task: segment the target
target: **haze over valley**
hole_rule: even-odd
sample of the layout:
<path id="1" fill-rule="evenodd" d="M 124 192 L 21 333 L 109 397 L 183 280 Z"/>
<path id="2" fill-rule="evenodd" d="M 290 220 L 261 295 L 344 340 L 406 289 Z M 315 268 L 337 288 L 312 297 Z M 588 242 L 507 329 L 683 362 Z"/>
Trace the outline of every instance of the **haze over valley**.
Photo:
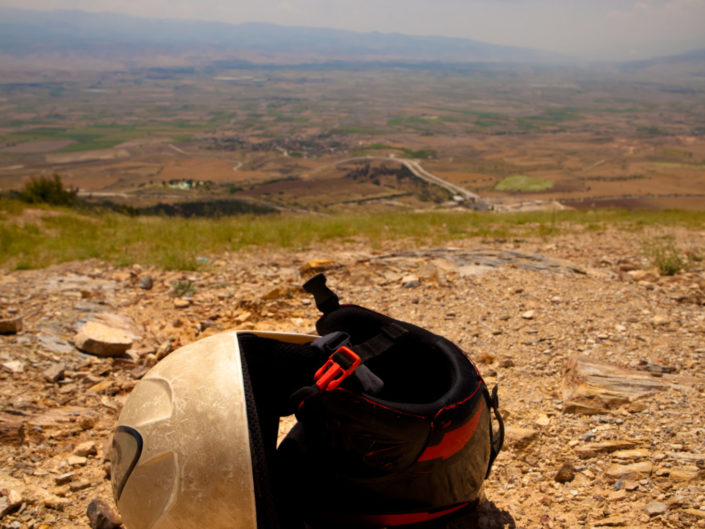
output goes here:
<path id="1" fill-rule="evenodd" d="M 698 50 L 640 61 L 589 63 L 562 54 L 462 39 L 272 25 L 148 19 L 128 15 L 62 11 L 48 12 L 3 8 L 0 22 L 0 190 L 18 190 L 31 177 L 56 174 L 85 198 L 144 208 L 227 201 L 226 211 L 330 211 L 353 208 L 475 208 L 484 209 L 601 207 L 701 209 L 705 202 L 705 52 Z"/>

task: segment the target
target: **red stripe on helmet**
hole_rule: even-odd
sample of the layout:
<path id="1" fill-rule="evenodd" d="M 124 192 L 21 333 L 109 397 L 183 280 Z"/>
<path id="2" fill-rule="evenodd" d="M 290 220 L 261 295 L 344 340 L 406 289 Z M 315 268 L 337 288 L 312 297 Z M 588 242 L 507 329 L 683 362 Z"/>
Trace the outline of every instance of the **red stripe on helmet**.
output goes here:
<path id="1" fill-rule="evenodd" d="M 430 521 L 453 513 L 467 506 L 468 502 L 448 508 L 431 512 L 421 512 L 397 514 L 346 514 L 339 517 L 347 523 L 353 522 L 363 526 L 401 526 Z"/>
<path id="2" fill-rule="evenodd" d="M 426 461 L 439 458 L 446 459 L 460 451 L 472 437 L 476 430 L 482 414 L 483 406 L 478 406 L 477 410 L 470 420 L 463 425 L 451 431 L 445 433 L 438 444 L 426 448 L 416 461 Z"/>

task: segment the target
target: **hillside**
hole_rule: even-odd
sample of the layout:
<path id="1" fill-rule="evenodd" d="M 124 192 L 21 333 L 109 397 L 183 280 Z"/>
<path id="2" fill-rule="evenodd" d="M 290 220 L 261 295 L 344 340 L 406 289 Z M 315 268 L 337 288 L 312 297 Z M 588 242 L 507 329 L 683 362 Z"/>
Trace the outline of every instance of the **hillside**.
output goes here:
<path id="1" fill-rule="evenodd" d="M 623 527 L 702 527 L 705 521 L 705 428 L 702 411 L 705 406 L 705 317 L 705 272 L 701 262 L 705 239 L 701 224 L 692 228 L 635 223 L 610 226 L 568 225 L 557 235 L 459 238 L 448 244 L 401 236 L 375 243 L 362 238 L 309 243 L 295 250 L 265 247 L 201 254 L 197 271 L 166 271 L 151 265 L 119 267 L 97 258 L 36 269 L 0 273 L 0 322 L 22 322 L 20 332 L 0 335 L 0 491 L 0 522 L 7 527 L 85 528 L 91 526 L 85 510 L 92 500 L 112 501 L 108 477 L 110 436 L 125 397 L 150 367 L 177 347 L 228 328 L 312 332 L 317 315 L 316 307 L 298 285 L 313 272 L 325 269 L 330 284 L 346 303 L 357 303 L 428 328 L 457 342 L 477 365 L 490 386 L 499 385 L 500 404 L 507 426 L 506 444 L 485 487 L 487 499 L 478 512 L 446 526 L 450 528 Z M 73 342 L 77 329 L 88 319 L 129 330 L 134 343 L 124 356 L 106 359 L 78 352 Z M 681 255 L 688 255 L 692 266 L 671 276 L 660 276 L 644 251 L 644 242 L 673 240 Z M 26 226 L 53 226 L 51 211 L 27 210 L 21 216 Z"/>

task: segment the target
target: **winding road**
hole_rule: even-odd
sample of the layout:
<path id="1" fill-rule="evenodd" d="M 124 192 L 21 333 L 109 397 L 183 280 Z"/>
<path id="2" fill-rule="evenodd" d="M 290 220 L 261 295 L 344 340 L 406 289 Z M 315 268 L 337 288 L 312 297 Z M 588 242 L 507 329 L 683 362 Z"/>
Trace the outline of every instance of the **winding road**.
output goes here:
<path id="1" fill-rule="evenodd" d="M 427 182 L 445 189 L 454 195 L 462 197 L 464 201 L 478 204 L 483 202 L 480 196 L 456 184 L 447 181 L 439 177 L 424 169 L 418 161 L 393 157 L 371 156 L 367 156 L 353 157 L 337 161 L 325 167 L 336 166 L 344 163 L 366 161 L 391 161 L 399 163 L 406 167 L 416 177 Z M 316 169 L 316 171 L 323 169 L 324 167 Z"/>

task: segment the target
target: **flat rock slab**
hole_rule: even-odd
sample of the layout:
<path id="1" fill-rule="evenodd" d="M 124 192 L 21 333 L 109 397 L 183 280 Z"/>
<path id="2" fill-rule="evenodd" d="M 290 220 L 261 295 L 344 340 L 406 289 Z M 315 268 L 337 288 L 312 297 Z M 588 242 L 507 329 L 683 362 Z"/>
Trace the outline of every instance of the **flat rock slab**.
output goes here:
<path id="1" fill-rule="evenodd" d="M 65 292 L 69 291 L 86 292 L 92 292 L 101 291 L 105 293 L 112 293 L 116 290 L 118 285 L 116 281 L 75 274 L 71 274 L 59 277 L 53 277 L 48 280 L 45 287 L 51 292 Z"/>
<path id="2" fill-rule="evenodd" d="M 42 333 L 37 335 L 37 342 L 40 347 L 53 353 L 60 354 L 73 352 L 74 348 L 69 344 L 67 340 L 60 336 L 45 331 Z"/>
<path id="3" fill-rule="evenodd" d="M 642 478 L 651 474 L 653 470 L 653 464 L 649 460 L 626 465 L 618 464 L 614 464 L 607 468 L 605 474 L 609 477 L 617 479 L 637 479 Z"/>
<path id="4" fill-rule="evenodd" d="M 576 453 L 581 459 L 587 459 L 595 456 L 600 453 L 610 453 L 622 450 L 626 450 L 633 449 L 636 445 L 635 441 L 625 440 L 610 440 L 594 443 L 588 443 L 575 449 Z"/>
<path id="5" fill-rule="evenodd" d="M 489 249 L 488 248 L 470 249 L 437 248 L 435 249 L 425 249 L 398 253 L 381 256 L 375 259 L 392 261 L 421 260 L 425 263 L 434 260 L 441 260 L 446 262 L 462 276 L 475 275 L 481 274 L 500 267 L 510 267 L 527 270 L 560 273 L 570 273 L 587 274 L 584 269 L 568 262 L 549 258 L 539 254 L 528 254 L 514 251 Z"/>
<path id="6" fill-rule="evenodd" d="M 602 413 L 628 403 L 635 399 L 671 388 L 686 391 L 692 391 L 695 385 L 705 384 L 705 378 L 680 375 L 662 374 L 654 375 L 653 373 L 629 369 L 610 363 L 574 356 L 569 359 L 563 378 L 563 411 L 567 413 L 578 413 L 593 414 Z"/>
<path id="7" fill-rule="evenodd" d="M 77 348 L 82 351 L 99 356 L 106 357 L 119 356 L 125 353 L 131 346 L 134 340 L 133 336 L 124 330 L 93 321 L 89 321 L 81 328 L 74 338 L 74 342 Z"/>

